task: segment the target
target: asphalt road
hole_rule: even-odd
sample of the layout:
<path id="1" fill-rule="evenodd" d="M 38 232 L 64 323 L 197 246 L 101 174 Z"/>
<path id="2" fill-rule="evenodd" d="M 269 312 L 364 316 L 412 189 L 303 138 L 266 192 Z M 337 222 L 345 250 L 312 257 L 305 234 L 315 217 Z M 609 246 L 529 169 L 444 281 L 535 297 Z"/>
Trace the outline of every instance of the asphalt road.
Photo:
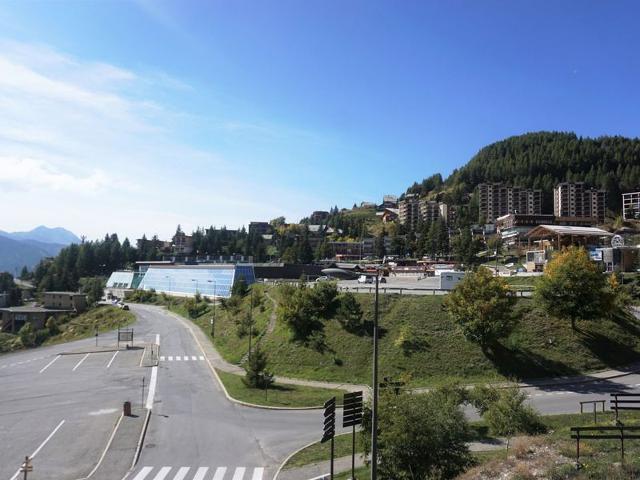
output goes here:
<path id="1" fill-rule="evenodd" d="M 13 480 L 25 456 L 32 456 L 34 469 L 28 479 L 76 479 L 87 475 L 96 464 L 119 417 L 124 401 L 141 401 L 141 382 L 149 370 L 139 367 L 142 350 L 112 352 L 58 356 L 61 351 L 94 345 L 94 338 L 59 346 L 45 347 L 0 356 L 0 479 Z M 99 343 L 115 343 L 115 333 L 100 336 Z"/>
<path id="2" fill-rule="evenodd" d="M 143 376 L 148 389 L 154 368 L 139 367 L 142 350 L 111 352 L 58 356 L 61 351 L 93 345 L 93 338 L 65 345 L 36 349 L 0 356 L 0 479 L 13 480 L 25 455 L 36 454 L 33 460 L 34 471 L 30 479 L 75 480 L 87 475 L 95 465 L 106 444 L 125 400 L 142 403 L 148 400 L 153 412 L 138 464 L 127 476 L 114 471 L 114 479 L 144 480 L 268 480 L 290 452 L 319 438 L 322 411 L 283 411 L 258 409 L 237 405 L 227 400 L 191 334 L 180 321 L 156 307 L 131 305 L 138 319 L 134 327 L 138 339 L 151 342 L 160 339 L 160 354 L 166 359 L 157 366 L 155 394 L 142 396 L 141 385 Z M 640 391 L 640 375 L 632 374 L 620 378 L 570 386 L 530 388 L 526 390 L 533 405 L 543 413 L 573 413 L 579 410 L 579 401 L 606 398 L 605 394 L 614 391 Z M 100 336 L 100 343 L 114 343 L 115 338 L 113 334 Z"/>
<path id="3" fill-rule="evenodd" d="M 147 333 L 159 333 L 161 341 L 160 355 L 167 359 L 158 366 L 158 381 L 149 428 L 137 467 L 128 478 L 135 480 L 193 479 L 198 480 L 256 480 L 272 478 L 277 468 L 290 452 L 319 438 L 323 417 L 321 411 L 284 411 L 257 409 L 238 405 L 228 401 L 216 381 L 207 363 L 200 358 L 203 354 L 187 329 L 177 320 L 156 307 L 138 305 L 131 307 L 142 324 L 151 328 Z"/>

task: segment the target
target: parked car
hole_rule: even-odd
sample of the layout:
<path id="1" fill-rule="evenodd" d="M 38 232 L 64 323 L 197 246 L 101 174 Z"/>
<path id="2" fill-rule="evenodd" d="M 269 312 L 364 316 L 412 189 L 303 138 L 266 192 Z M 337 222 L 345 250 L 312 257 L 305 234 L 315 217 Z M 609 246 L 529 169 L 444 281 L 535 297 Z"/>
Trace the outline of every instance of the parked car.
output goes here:
<path id="1" fill-rule="evenodd" d="M 321 276 L 317 278 L 316 278 L 315 282 L 319 282 L 330 281 L 331 279 L 327 276 Z"/>
<path id="2" fill-rule="evenodd" d="M 365 275 L 361 275 L 358 279 L 358 283 L 365 284 L 369 284 L 373 283 L 373 278 Z"/>

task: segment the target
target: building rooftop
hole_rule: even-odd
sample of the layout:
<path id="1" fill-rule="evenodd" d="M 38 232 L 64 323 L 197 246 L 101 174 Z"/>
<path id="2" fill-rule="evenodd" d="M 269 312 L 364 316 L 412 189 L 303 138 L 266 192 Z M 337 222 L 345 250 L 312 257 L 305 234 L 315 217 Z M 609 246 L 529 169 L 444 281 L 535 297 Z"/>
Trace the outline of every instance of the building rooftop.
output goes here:
<path id="1" fill-rule="evenodd" d="M 605 236 L 609 237 L 613 236 L 613 234 L 602 229 L 593 227 L 570 226 L 558 225 L 540 225 L 530 231 L 526 236 L 529 237 L 537 237 L 547 235 L 569 235 L 589 237 L 601 237 Z"/>
<path id="2" fill-rule="evenodd" d="M 48 294 L 66 295 L 73 296 L 85 296 L 86 294 L 80 292 L 62 291 L 48 291 L 44 292 L 45 295 Z"/>
<path id="3" fill-rule="evenodd" d="M 15 307 L 1 308 L 0 311 L 4 311 L 14 313 L 59 313 L 67 310 L 54 309 L 50 309 L 42 307 L 32 306 L 13 306 Z"/>

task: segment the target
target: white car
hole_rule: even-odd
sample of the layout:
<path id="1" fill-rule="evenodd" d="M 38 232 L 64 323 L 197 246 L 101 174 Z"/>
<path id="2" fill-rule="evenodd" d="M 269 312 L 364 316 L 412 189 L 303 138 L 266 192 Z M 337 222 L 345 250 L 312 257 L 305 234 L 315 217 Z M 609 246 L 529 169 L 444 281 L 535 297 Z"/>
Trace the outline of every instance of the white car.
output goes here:
<path id="1" fill-rule="evenodd" d="M 373 278 L 369 276 L 365 275 L 361 275 L 358 279 L 358 283 L 365 284 L 369 284 L 373 283 Z"/>

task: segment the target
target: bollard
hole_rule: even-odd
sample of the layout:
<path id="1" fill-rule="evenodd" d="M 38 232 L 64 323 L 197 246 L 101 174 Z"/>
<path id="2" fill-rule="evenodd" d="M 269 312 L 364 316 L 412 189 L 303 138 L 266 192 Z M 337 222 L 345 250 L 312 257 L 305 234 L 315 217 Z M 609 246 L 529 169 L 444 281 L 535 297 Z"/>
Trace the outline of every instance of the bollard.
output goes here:
<path id="1" fill-rule="evenodd" d="M 123 415 L 126 416 L 131 416 L 131 402 L 127 401 L 123 403 Z"/>

